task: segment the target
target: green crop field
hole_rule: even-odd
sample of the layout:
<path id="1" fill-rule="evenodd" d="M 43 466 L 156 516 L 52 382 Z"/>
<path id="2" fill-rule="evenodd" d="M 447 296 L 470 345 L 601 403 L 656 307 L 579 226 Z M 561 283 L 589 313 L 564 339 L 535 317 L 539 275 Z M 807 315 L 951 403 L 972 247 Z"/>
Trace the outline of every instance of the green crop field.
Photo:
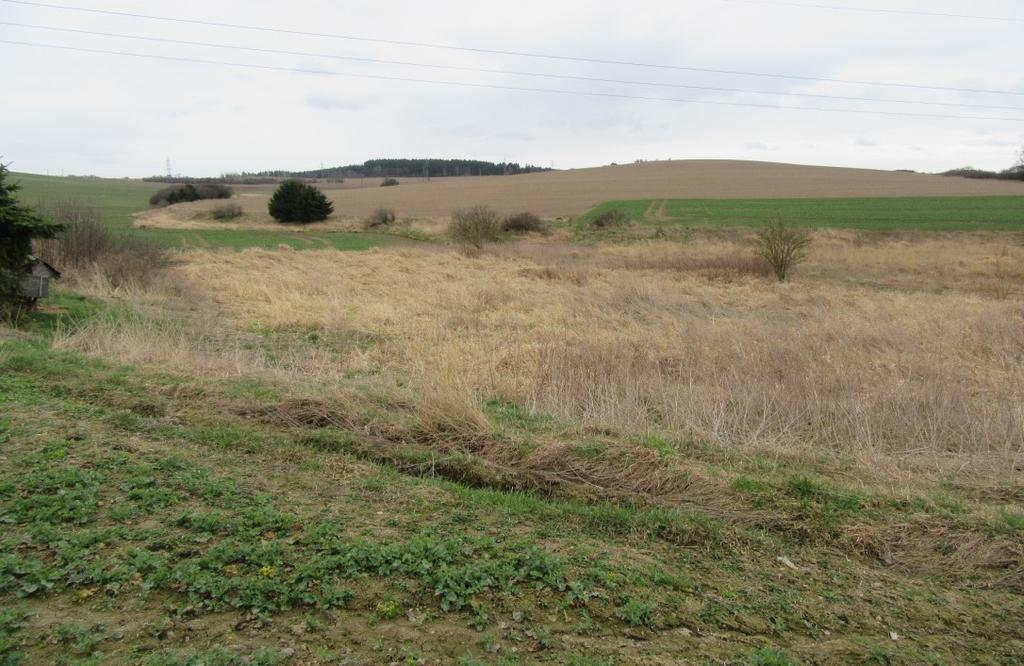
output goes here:
<path id="1" fill-rule="evenodd" d="M 657 226 L 757 226 L 778 217 L 796 225 L 813 228 L 843 228 L 873 230 L 970 231 L 1024 231 L 1024 196 L 990 196 L 983 197 L 836 198 L 820 199 L 683 199 L 610 201 L 602 204 L 579 218 L 578 223 L 581 228 L 602 213 L 616 208 L 634 221 Z"/>
<path id="2" fill-rule="evenodd" d="M 148 198 L 163 185 L 127 179 L 109 179 L 85 177 L 59 177 L 18 173 L 11 178 L 22 186 L 18 199 L 30 205 L 69 200 L 80 202 L 97 209 L 103 222 L 113 228 L 122 230 L 132 228 L 134 214 L 149 207 Z M 168 247 L 179 249 L 204 249 L 227 248 L 238 250 L 251 247 L 270 248 L 286 245 L 298 250 L 334 248 L 341 250 L 362 250 L 391 243 L 394 237 L 383 234 L 371 234 L 344 232 L 267 231 L 218 229 L 209 230 L 139 229 L 134 233 Z"/>
<path id="3" fill-rule="evenodd" d="M 60 177 L 19 173 L 13 173 L 11 179 L 22 186 L 18 199 L 29 205 L 68 200 L 77 201 L 98 209 L 104 222 L 113 227 L 128 228 L 133 224 L 133 213 L 147 209 L 149 197 L 160 188 L 160 184 L 124 179 L 109 179 L 86 177 Z"/>

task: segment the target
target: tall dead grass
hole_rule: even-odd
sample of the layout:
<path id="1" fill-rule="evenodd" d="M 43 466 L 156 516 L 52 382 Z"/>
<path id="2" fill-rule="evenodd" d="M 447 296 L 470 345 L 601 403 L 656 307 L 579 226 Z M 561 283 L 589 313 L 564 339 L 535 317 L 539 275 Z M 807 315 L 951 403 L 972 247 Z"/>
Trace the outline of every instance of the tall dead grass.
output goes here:
<path id="1" fill-rule="evenodd" d="M 215 324 L 216 314 L 209 311 L 197 313 L 169 312 L 141 307 L 137 309 L 112 311 L 56 332 L 53 343 L 55 348 L 96 354 L 125 363 L 188 372 L 206 377 L 225 378 L 264 377 L 289 383 L 297 389 L 308 390 L 311 382 L 318 386 L 342 381 L 347 368 L 358 367 L 358 359 L 346 364 L 346 355 L 332 350 L 304 344 L 302 337 L 271 347 L 258 335 Z"/>
<path id="2" fill-rule="evenodd" d="M 957 468 L 983 474 L 1009 474 L 1024 450 L 1024 314 L 1019 299 L 994 299 L 980 290 L 935 291 L 930 266 L 956 254 L 959 258 L 943 279 L 986 271 L 992 255 L 936 241 L 878 252 L 860 273 L 851 255 L 866 251 L 843 238 L 829 238 L 797 283 L 778 285 L 741 271 L 726 281 L 704 273 L 662 267 L 652 257 L 687 251 L 696 257 L 734 254 L 734 244 L 653 245 L 590 249 L 543 244 L 525 247 L 525 257 L 510 251 L 473 257 L 401 248 L 340 256 L 334 252 L 277 253 L 257 250 L 235 253 L 195 253 L 181 270 L 194 286 L 218 285 L 207 293 L 241 326 L 337 328 L 353 327 L 377 333 L 385 341 L 365 351 L 359 362 L 381 368 L 387 376 L 408 379 L 407 397 L 424 419 L 440 428 L 470 434 L 488 427 L 480 403 L 489 398 L 511 401 L 587 429 L 630 437 L 651 431 L 743 450 L 840 456 L 870 466 L 900 467 L 938 474 Z M 913 287 L 897 291 L 870 284 L 885 271 Z M 574 257 L 556 269 L 546 258 Z"/>

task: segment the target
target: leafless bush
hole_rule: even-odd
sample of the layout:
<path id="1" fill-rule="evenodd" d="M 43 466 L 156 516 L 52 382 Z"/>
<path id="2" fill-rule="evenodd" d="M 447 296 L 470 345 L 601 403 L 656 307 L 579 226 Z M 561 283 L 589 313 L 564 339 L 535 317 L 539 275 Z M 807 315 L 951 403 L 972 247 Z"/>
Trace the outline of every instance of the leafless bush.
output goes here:
<path id="1" fill-rule="evenodd" d="M 793 227 L 780 219 L 768 223 L 758 232 L 755 242 L 755 253 L 770 265 L 774 274 L 779 281 L 785 281 L 796 266 L 806 261 L 811 240 L 811 234 L 806 230 Z"/>
<path id="2" fill-rule="evenodd" d="M 542 220 L 536 214 L 529 212 L 523 212 L 509 216 L 505 219 L 502 226 L 502 230 L 506 232 L 516 233 L 544 232 L 544 226 Z"/>
<path id="3" fill-rule="evenodd" d="M 456 241 L 472 246 L 477 249 L 483 248 L 484 243 L 498 241 L 501 237 L 501 221 L 499 215 L 492 209 L 486 206 L 475 206 L 468 209 L 457 210 L 453 212 L 452 219 L 449 229 L 449 235 Z"/>
<path id="4" fill-rule="evenodd" d="M 217 220 L 230 220 L 243 216 L 243 210 L 239 204 L 235 203 L 227 203 L 214 208 L 211 213 L 212 217 Z"/>
<path id="5" fill-rule="evenodd" d="M 377 208 L 369 217 L 364 220 L 363 224 L 364 228 L 369 229 L 389 226 L 397 220 L 397 216 L 394 209 L 386 208 Z"/>
<path id="6" fill-rule="evenodd" d="M 40 203 L 37 208 L 41 215 L 49 221 L 63 225 L 64 229 L 57 238 L 38 241 L 35 248 L 36 253 L 49 263 L 63 267 L 84 265 L 93 262 L 110 250 L 113 240 L 113 235 L 108 227 L 101 222 L 98 209 L 72 200 Z"/>
<path id="7" fill-rule="evenodd" d="M 164 248 L 150 240 L 130 232 L 125 232 L 115 236 L 114 250 L 99 259 L 96 265 L 114 288 L 135 286 L 144 288 L 150 284 L 156 272 L 172 264 L 171 257 Z"/>
<path id="8" fill-rule="evenodd" d="M 64 226 L 57 238 L 38 242 L 35 249 L 38 255 L 73 279 L 96 271 L 115 288 L 130 286 L 146 287 L 154 274 L 171 263 L 171 257 L 164 248 L 130 230 L 115 231 L 101 221 L 98 210 L 80 202 L 69 200 L 39 205 L 38 209 L 45 218 Z"/>

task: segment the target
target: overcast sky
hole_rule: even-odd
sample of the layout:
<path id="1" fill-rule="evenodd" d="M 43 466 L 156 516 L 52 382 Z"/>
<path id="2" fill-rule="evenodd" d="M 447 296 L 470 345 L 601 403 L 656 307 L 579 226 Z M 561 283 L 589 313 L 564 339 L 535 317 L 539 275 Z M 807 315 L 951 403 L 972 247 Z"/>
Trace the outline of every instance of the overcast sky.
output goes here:
<path id="1" fill-rule="evenodd" d="M 158 21 L 28 6 L 0 0 L 0 21 L 228 45 L 414 63 L 681 85 L 1007 107 L 1000 109 L 781 96 L 447 70 L 164 43 L 0 25 L 1 40 L 344 73 L 649 97 L 670 97 L 717 102 L 985 117 L 996 119 L 953 119 L 840 113 L 527 92 L 243 68 L 0 44 L 0 156 L 21 171 L 132 177 L 163 173 L 168 157 L 176 174 L 203 175 L 270 169 L 305 169 L 358 162 L 377 157 L 460 157 L 570 168 L 644 159 L 727 158 L 894 169 L 938 170 L 965 165 L 1007 168 L 1024 140 L 1024 22 L 842 11 L 710 0 L 597 3 L 580 0 L 518 0 L 510 2 L 180 0 L 170 3 L 135 0 L 54 0 L 70 6 L 411 42 L 700 68 L 1014 92 L 1018 94 L 981 94 L 685 71 L 436 49 Z M 1024 18 L 1020 0 L 817 0 L 817 4 Z"/>

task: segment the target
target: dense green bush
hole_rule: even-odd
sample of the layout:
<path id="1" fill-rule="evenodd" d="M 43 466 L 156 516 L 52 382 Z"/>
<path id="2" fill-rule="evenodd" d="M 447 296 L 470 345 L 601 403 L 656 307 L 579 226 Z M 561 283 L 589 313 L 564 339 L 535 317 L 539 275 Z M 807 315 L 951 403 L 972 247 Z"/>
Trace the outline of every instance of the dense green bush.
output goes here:
<path id="1" fill-rule="evenodd" d="M 149 202 L 151 206 L 160 207 L 178 203 L 206 199 L 227 199 L 233 197 L 233 191 L 231 187 L 218 183 L 180 183 L 165 187 L 152 195 Z"/>
<path id="2" fill-rule="evenodd" d="M 380 185 L 383 187 L 387 187 L 396 186 L 400 184 L 398 180 L 394 178 L 385 178 Z"/>
<path id="3" fill-rule="evenodd" d="M 542 220 L 536 215 L 530 212 L 523 212 L 509 216 L 505 219 L 502 226 L 502 230 L 506 232 L 515 233 L 544 232 L 544 226 Z"/>
<path id="4" fill-rule="evenodd" d="M 315 187 L 297 180 L 288 180 L 281 184 L 274 193 L 269 202 L 268 209 L 271 216 L 279 222 L 288 223 L 306 223 L 325 220 L 333 211 L 333 205 L 327 198 L 322 191 Z"/>
<path id="5" fill-rule="evenodd" d="M 452 239 L 479 249 L 486 243 L 501 240 L 501 220 L 499 215 L 492 209 L 486 206 L 475 206 L 468 209 L 457 210 L 453 212 L 449 232 Z"/>

